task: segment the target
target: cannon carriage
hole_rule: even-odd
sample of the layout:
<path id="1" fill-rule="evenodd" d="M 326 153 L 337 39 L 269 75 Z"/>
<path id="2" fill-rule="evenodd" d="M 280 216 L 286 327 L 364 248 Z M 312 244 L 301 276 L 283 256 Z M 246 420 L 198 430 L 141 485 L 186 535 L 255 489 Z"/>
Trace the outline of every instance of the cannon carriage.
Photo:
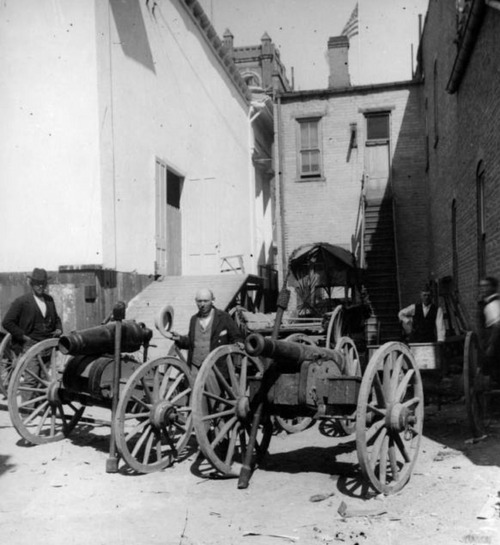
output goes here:
<path id="1" fill-rule="evenodd" d="M 81 420 L 86 409 L 111 411 L 110 455 L 106 462 L 107 472 L 117 472 L 120 456 L 132 472 L 145 473 L 160 470 L 172 464 L 182 452 L 191 435 L 191 412 L 189 404 L 192 387 L 191 374 L 183 358 L 170 355 L 149 360 L 147 354 L 152 331 L 140 323 L 124 320 L 124 305 L 116 305 L 113 315 L 114 321 L 64 336 L 39 342 L 25 353 L 17 363 L 9 383 L 8 404 L 11 419 L 17 431 L 27 443 L 42 444 L 61 440 L 68 436 Z"/>
<path id="2" fill-rule="evenodd" d="M 320 347 L 315 344 L 279 339 L 280 317 L 287 305 L 287 290 L 283 290 L 273 333 L 269 336 L 253 333 L 247 336 L 244 348 L 236 346 L 222 346 L 214 350 L 202 364 L 195 381 L 191 404 L 194 429 L 201 451 L 216 471 L 225 476 L 239 476 L 238 487 L 247 487 L 252 472 L 267 453 L 273 430 L 273 418 L 307 418 L 337 422 L 347 434 L 355 432 L 357 453 L 363 475 L 375 490 L 387 494 L 399 491 L 410 478 L 417 457 L 423 426 L 423 390 L 421 378 L 412 353 L 405 344 L 394 342 L 383 346 L 374 354 L 363 372 L 356 345 L 349 336 L 338 339 L 335 348 Z"/>

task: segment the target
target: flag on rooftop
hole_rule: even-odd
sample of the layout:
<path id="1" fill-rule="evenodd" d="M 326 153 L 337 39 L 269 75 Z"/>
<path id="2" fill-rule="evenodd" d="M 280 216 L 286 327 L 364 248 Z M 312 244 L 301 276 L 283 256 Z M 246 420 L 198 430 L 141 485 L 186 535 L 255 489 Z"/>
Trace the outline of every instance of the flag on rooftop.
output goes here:
<path id="1" fill-rule="evenodd" d="M 359 33 L 358 5 L 357 2 L 350 16 L 341 33 L 342 36 L 346 36 L 350 39 Z"/>

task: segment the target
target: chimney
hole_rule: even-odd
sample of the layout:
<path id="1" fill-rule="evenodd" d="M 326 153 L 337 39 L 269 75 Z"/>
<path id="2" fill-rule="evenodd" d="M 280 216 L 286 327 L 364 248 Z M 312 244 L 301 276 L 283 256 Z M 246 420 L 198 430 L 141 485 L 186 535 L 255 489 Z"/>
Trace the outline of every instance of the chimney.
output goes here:
<path id="1" fill-rule="evenodd" d="M 349 40 L 347 36 L 338 36 L 334 37 L 330 37 L 328 41 L 328 55 L 329 73 L 328 88 L 342 88 L 350 86 L 350 80 L 348 64 L 348 58 Z"/>

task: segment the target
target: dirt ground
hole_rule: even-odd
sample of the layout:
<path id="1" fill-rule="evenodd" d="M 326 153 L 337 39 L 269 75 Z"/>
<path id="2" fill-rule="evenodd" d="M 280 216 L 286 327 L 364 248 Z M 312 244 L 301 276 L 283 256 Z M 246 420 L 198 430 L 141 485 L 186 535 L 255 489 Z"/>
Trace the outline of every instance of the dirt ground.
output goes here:
<path id="1" fill-rule="evenodd" d="M 256 470 L 247 489 L 239 490 L 234 479 L 211 479 L 194 445 L 183 460 L 162 472 L 137 476 L 105 472 L 109 446 L 109 426 L 80 424 L 68 438 L 60 442 L 37 446 L 24 446 L 10 420 L 4 400 L 0 405 L 0 543 L 8 545 L 42 544 L 171 545 L 277 545 L 281 543 L 367 545 L 391 545 L 481 543 L 500 544 L 500 516 L 495 504 L 500 492 L 500 420 L 493 420 L 488 438 L 476 444 L 467 444 L 468 432 L 463 401 L 447 404 L 439 410 L 433 405 L 426 406 L 425 433 L 413 477 L 400 493 L 387 497 L 370 494 L 360 482 L 354 437 L 333 438 L 323 435 L 317 425 L 301 433 L 288 435 L 283 432 L 273 436 L 265 467 Z M 339 511 L 343 503 L 346 510 L 342 517 Z"/>

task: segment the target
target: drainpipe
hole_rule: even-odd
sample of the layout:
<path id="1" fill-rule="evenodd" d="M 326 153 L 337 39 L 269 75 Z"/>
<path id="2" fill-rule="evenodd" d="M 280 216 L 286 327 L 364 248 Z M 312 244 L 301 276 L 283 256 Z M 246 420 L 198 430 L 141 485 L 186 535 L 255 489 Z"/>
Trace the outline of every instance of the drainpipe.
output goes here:
<path id="1" fill-rule="evenodd" d="M 281 263 L 278 270 L 284 282 L 288 268 L 285 247 L 285 214 L 282 167 L 283 163 L 282 154 L 282 146 L 280 136 L 282 115 L 281 108 L 281 97 L 277 94 L 275 102 L 276 106 L 275 125 L 275 140 L 276 144 L 275 171 L 277 177 L 276 190 L 276 202 L 277 212 L 276 217 L 278 250 L 281 259 Z"/>
<path id="2" fill-rule="evenodd" d="M 253 274 L 257 272 L 256 260 L 255 235 L 256 224 L 255 213 L 255 168 L 253 164 L 253 156 L 255 148 L 255 137 L 253 129 L 253 122 L 260 116 L 266 105 L 268 98 L 262 102 L 252 101 L 250 107 L 248 114 L 248 133 L 250 151 L 249 164 L 249 178 L 250 182 L 249 187 L 250 224 L 250 261 L 251 265 L 250 270 Z"/>

